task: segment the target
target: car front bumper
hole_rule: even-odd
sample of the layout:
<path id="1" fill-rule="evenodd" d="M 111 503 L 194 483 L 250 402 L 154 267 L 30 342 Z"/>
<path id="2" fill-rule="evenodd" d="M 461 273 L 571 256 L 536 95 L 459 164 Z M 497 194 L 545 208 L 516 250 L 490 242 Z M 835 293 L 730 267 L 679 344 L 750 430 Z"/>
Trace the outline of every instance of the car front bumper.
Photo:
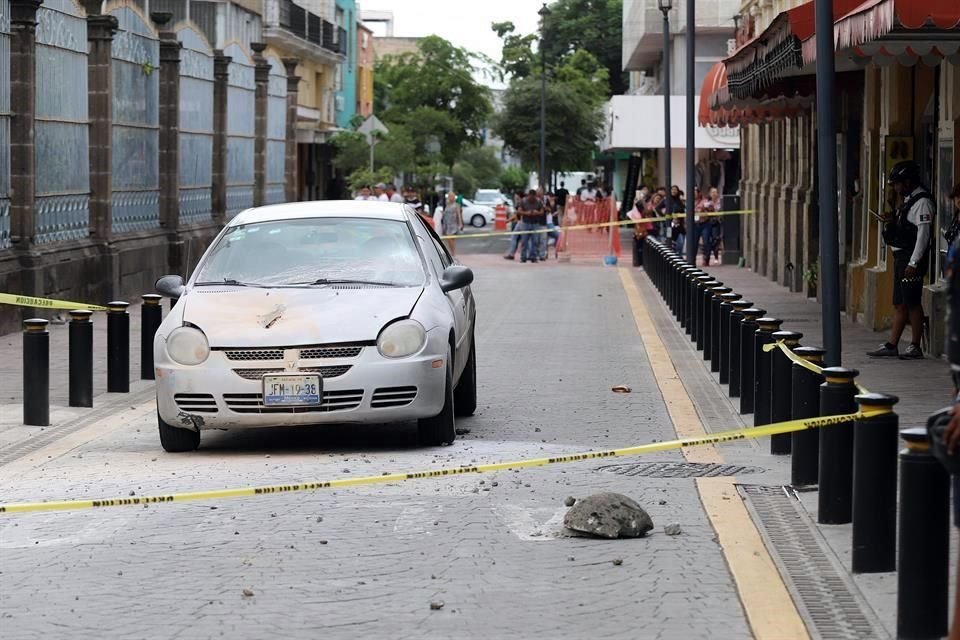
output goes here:
<path id="1" fill-rule="evenodd" d="M 156 366 L 156 384 L 159 417 L 167 424 L 184 428 L 227 429 L 338 423 L 383 423 L 405 421 L 435 416 L 442 410 L 444 398 L 446 355 L 429 340 L 423 352 L 410 358 L 390 359 L 382 357 L 375 346 L 365 346 L 357 357 L 298 361 L 294 368 L 287 362 L 231 361 L 223 350 L 214 350 L 204 364 L 192 367 L 181 366 L 164 357 Z M 263 383 L 258 377 L 261 370 L 268 369 L 270 374 L 317 373 L 303 370 L 320 368 L 334 372 L 345 367 L 350 369 L 338 375 L 323 376 L 321 405 L 299 407 L 265 407 L 262 403 Z"/>

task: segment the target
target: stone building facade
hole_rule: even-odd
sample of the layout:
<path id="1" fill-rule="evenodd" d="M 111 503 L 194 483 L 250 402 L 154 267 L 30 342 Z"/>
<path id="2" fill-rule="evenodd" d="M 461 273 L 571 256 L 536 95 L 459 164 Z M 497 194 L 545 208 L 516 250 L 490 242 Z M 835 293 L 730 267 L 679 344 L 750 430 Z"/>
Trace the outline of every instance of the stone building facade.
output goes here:
<path id="1" fill-rule="evenodd" d="M 173 24 L 169 13 L 153 12 L 149 17 L 133 2 L 102 3 L 98 0 L 0 0 L 0 36 L 10 47 L 0 47 L 0 63 L 10 70 L 0 78 L 0 105 L 0 195 L 0 291 L 97 303 L 128 298 L 152 291 L 156 277 L 168 273 L 187 275 L 224 222 L 246 207 L 296 198 L 296 151 L 297 59 L 265 55 L 264 45 L 233 42 L 219 50 L 212 47 L 201 29 L 187 20 Z M 15 330 L 24 314 L 35 315 L 37 310 L 0 306 L 0 331 Z"/>
<path id="2" fill-rule="evenodd" d="M 960 140 L 956 134 L 960 111 L 960 6 L 954 0 L 834 0 L 837 112 L 836 145 L 841 272 L 844 313 L 876 330 L 888 328 L 892 320 L 892 258 L 882 239 L 877 218 L 870 213 L 884 211 L 887 188 L 885 176 L 898 160 L 915 159 L 923 169 L 924 181 L 938 201 L 925 307 L 929 320 L 929 349 L 935 354 L 942 352 L 944 317 L 942 266 L 945 248 L 940 228 L 948 226 L 954 212 L 946 195 L 960 179 L 960 165 L 954 161 Z M 744 207 L 757 212 L 744 220 L 743 243 L 746 266 L 793 290 L 817 296 L 819 265 L 819 217 L 816 168 L 816 61 L 813 2 L 744 0 L 738 20 L 737 49 L 708 76 L 700 123 L 740 125 L 742 141 L 742 196 Z"/>

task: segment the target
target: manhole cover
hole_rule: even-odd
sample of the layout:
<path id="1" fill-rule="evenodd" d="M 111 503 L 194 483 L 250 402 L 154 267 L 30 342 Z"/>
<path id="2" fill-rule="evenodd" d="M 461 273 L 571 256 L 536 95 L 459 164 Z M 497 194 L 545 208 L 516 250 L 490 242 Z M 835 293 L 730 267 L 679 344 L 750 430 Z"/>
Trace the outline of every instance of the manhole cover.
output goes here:
<path id="1" fill-rule="evenodd" d="M 639 477 L 680 478 L 729 476 L 764 472 L 763 468 L 728 464 L 676 462 L 648 462 L 644 463 L 618 464 L 599 467 L 600 471 L 615 473 L 621 475 Z"/>

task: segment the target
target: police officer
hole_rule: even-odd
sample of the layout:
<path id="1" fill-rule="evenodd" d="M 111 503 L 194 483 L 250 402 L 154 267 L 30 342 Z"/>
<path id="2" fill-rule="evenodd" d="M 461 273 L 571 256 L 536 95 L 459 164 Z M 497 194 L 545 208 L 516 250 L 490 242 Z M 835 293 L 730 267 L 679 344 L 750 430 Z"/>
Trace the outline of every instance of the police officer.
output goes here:
<path id="1" fill-rule="evenodd" d="M 894 212 L 885 212 L 883 235 L 885 242 L 893 249 L 894 263 L 893 302 L 895 314 L 889 341 L 876 350 L 866 353 L 872 357 L 898 357 L 902 359 L 918 359 L 924 357 L 920 346 L 923 330 L 922 288 L 924 275 L 927 271 L 931 225 L 934 213 L 934 199 L 922 186 L 919 167 L 914 161 L 901 161 L 894 166 L 889 177 L 894 192 L 888 199 L 888 204 Z M 897 346 L 908 321 L 911 327 L 911 343 L 901 355 Z"/>

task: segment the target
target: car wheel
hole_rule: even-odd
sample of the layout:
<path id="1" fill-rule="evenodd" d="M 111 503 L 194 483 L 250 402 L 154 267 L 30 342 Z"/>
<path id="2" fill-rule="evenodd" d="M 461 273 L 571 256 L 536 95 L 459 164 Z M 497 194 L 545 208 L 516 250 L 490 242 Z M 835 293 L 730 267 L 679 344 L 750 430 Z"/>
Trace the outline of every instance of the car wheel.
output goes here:
<path id="1" fill-rule="evenodd" d="M 484 227 L 486 224 L 486 218 L 481 214 L 474 214 L 471 219 L 471 223 L 473 227 L 480 228 Z"/>
<path id="2" fill-rule="evenodd" d="M 175 453 L 193 451 L 197 449 L 200 443 L 201 436 L 199 430 L 175 427 L 168 424 L 161 419 L 158 413 L 158 422 L 161 445 L 165 451 Z"/>
<path id="3" fill-rule="evenodd" d="M 421 446 L 438 446 L 446 444 L 452 444 L 456 437 L 455 424 L 455 417 L 453 384 L 452 357 L 448 355 L 447 361 L 443 408 L 439 414 L 431 418 L 426 418 L 418 420 L 418 438 Z"/>
<path id="4" fill-rule="evenodd" d="M 457 416 L 465 417 L 474 415 L 477 404 L 476 348 L 475 339 L 475 335 L 471 337 L 471 346 L 468 360 L 464 370 L 454 392 L 454 405 Z"/>

